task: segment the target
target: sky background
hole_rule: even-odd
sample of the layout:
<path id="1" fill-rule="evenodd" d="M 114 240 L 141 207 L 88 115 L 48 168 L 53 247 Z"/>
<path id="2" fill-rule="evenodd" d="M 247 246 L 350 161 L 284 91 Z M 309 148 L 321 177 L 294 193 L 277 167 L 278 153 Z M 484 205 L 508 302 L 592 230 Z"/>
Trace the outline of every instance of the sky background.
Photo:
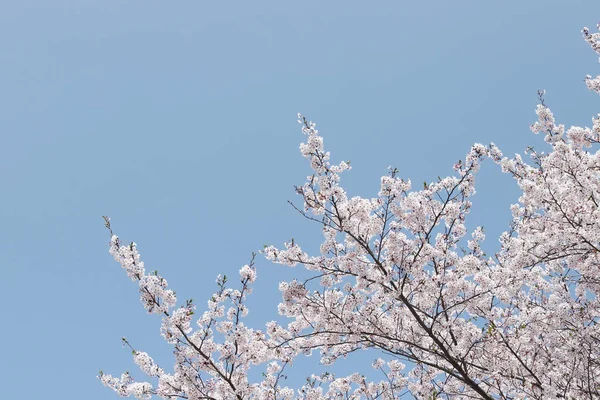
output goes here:
<path id="1" fill-rule="evenodd" d="M 565 125 L 591 125 L 591 117 L 600 111 L 599 97 L 585 88 L 583 78 L 600 72 L 596 57 L 579 33 L 583 26 L 594 28 L 600 17 L 600 2 L 568 0 L 486 1 L 302 1 L 29 1 L 4 1 L 0 18 L 0 171 L 2 182 L 0 245 L 0 300 L 4 303 L 0 328 L 0 379 L 3 399 L 112 399 L 118 397 L 95 379 L 99 369 L 117 375 L 126 370 L 138 375 L 129 350 L 120 346 L 123 335 L 139 350 L 147 351 L 170 370 L 170 348 L 159 335 L 160 318 L 144 314 L 136 288 L 107 252 L 109 235 L 100 216 L 110 215 L 115 232 L 126 242 L 136 241 L 148 269 L 158 269 L 183 300 L 193 296 L 202 312 L 219 273 L 237 277 L 237 272 L 263 244 L 281 245 L 292 237 L 314 255 L 321 240 L 320 228 L 299 216 L 286 202 L 297 199 L 292 186 L 303 183 L 310 170 L 297 148 L 303 138 L 295 114 L 301 112 L 316 122 L 334 161 L 351 160 L 353 169 L 342 178 L 350 195 L 375 196 L 386 167 L 393 165 L 416 186 L 452 173 L 452 165 L 466 154 L 473 142 L 495 143 L 509 156 L 531 145 L 543 149 L 543 138 L 530 134 L 529 125 L 535 121 L 536 90 L 547 89 L 546 102 Z M 509 205 L 518 199 L 516 184 L 489 161 L 479 174 L 470 226 L 485 225 L 491 252 L 510 219 Z M 299 273 L 257 257 L 258 280 L 250 303 L 249 323 L 258 329 L 277 317 L 278 283 Z M 302 378 L 319 369 L 317 356 L 300 361 L 293 375 Z M 355 358 L 339 370 L 364 369 Z"/>

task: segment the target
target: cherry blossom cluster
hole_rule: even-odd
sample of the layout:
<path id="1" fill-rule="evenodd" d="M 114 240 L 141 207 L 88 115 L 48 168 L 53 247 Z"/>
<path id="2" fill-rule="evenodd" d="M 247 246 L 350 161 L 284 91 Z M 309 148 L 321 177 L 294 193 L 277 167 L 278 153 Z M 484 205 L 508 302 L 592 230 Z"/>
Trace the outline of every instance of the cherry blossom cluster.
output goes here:
<path id="1" fill-rule="evenodd" d="M 251 329 L 244 324 L 243 319 L 248 312 L 244 302 L 252 290 L 251 284 L 257 279 L 253 261 L 240 269 L 240 290 L 227 287 L 228 278 L 223 275 L 217 277 L 217 290 L 208 301 L 208 308 L 194 323 L 195 305 L 191 299 L 181 306 L 175 309 L 175 294 L 167 288 L 167 282 L 155 271 L 147 275 L 135 244 L 123 245 L 116 236 L 112 234 L 110 252 L 133 280 L 138 282 L 142 303 L 148 312 L 162 315 L 161 332 L 166 341 L 174 346 L 175 364 L 173 374 L 166 373 L 147 353 L 136 350 L 123 338 L 124 343 L 131 347 L 134 361 L 145 374 L 158 380 L 156 386 L 148 382 L 136 382 L 129 373 L 122 374 L 120 378 L 101 372 L 99 376 L 102 383 L 116 391 L 120 396 L 131 396 L 142 399 L 148 399 L 155 395 L 168 399 L 186 398 L 190 399 L 213 398 L 217 399 L 250 397 L 269 398 L 269 393 L 293 393 L 291 389 L 281 386 L 283 368 L 291 359 L 289 351 L 276 349 L 269 345 L 269 339 L 263 332 Z M 248 381 L 248 371 L 252 366 L 271 362 L 264 374 L 264 382 L 252 383 Z M 106 217 L 106 226 L 111 229 L 109 221 Z"/>
<path id="2" fill-rule="evenodd" d="M 595 33 L 591 34 L 588 28 L 584 27 L 582 31 L 584 38 L 590 45 L 594 51 L 598 54 L 600 54 L 600 33 Z M 589 89 L 598 93 L 600 93 L 600 76 L 593 78 L 588 74 L 586 77 L 586 84 Z M 600 23 L 596 26 L 600 31 Z"/>
<path id="3" fill-rule="evenodd" d="M 323 235 L 319 254 L 310 255 L 293 239 L 280 247 L 266 246 L 261 253 L 275 264 L 304 267 L 312 276 L 280 283 L 281 301 L 277 310 L 289 323 L 268 322 L 263 330 L 252 329 L 242 322 L 248 311 L 245 303 L 257 275 L 253 262 L 240 268 L 239 289 L 229 288 L 227 276 L 217 277 L 217 288 L 199 318 L 192 300 L 176 308 L 176 296 L 157 272 L 146 273 L 135 244 L 124 245 L 111 233 L 110 252 L 138 285 L 142 303 L 148 312 L 162 315 L 162 335 L 174 348 L 175 362 L 172 374 L 166 372 L 146 353 L 131 348 L 135 364 L 158 383 L 136 382 L 127 372 L 119 378 L 100 372 L 100 380 L 122 396 L 198 399 L 397 399 L 401 397 L 423 399 L 577 399 L 600 397 L 600 152 L 588 150 L 600 141 L 600 116 L 592 120 L 592 128 L 558 125 L 541 92 L 532 133 L 542 133 L 549 152 L 527 151 L 529 162 L 521 156 L 505 157 L 497 146 L 476 144 L 454 166 L 454 175 L 413 187 L 411 180 L 401 178 L 394 167 L 381 179 L 379 192 L 373 198 L 349 197 L 341 184 L 341 175 L 350 169 L 349 162 L 333 163 L 315 124 L 298 115 L 305 138 L 299 149 L 313 171 L 304 184 L 295 188 L 303 203 L 293 208 L 305 218 L 317 222 Z M 514 178 L 522 193 L 517 204 L 511 206 L 512 218 L 507 231 L 500 236 L 498 252 L 488 256 L 482 248 L 486 235 L 482 226 L 468 230 L 467 220 L 475 191 L 475 175 L 486 158 Z M 298 357 L 317 352 L 323 365 L 335 364 L 356 351 L 378 352 L 371 367 L 383 377 L 379 382 L 360 372 L 338 377 L 332 372 L 309 376 L 302 387 L 294 389 L 285 386 L 285 370 Z M 583 37 L 600 55 L 600 35 L 583 28 Z M 587 86 L 600 94 L 600 78 L 586 77 Z M 262 379 L 249 379 L 252 368 L 263 370 Z"/>

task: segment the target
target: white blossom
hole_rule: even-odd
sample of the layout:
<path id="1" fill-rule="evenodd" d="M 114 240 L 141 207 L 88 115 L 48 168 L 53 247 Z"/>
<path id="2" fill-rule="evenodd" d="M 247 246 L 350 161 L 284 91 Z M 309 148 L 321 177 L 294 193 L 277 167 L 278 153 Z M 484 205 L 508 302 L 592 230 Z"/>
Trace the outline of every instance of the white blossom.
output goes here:
<path id="1" fill-rule="evenodd" d="M 505 157 L 497 146 L 476 144 L 453 167 L 454 175 L 414 186 L 393 168 L 381 179 L 376 197 L 349 197 L 341 184 L 341 175 L 351 169 L 348 161 L 333 164 L 315 124 L 298 114 L 305 138 L 299 149 L 313 171 L 304 184 L 296 188 L 303 204 L 296 207 L 303 216 L 318 222 L 322 240 L 316 255 L 307 254 L 294 239 L 280 247 L 264 246 L 263 255 L 276 264 L 304 267 L 310 277 L 280 283 L 281 301 L 277 308 L 285 322 L 269 321 L 262 330 L 252 329 L 243 322 L 248 312 L 246 301 L 257 275 L 254 263 L 242 266 L 236 288 L 230 288 L 225 274 L 217 277 L 217 288 L 198 317 L 192 299 L 177 307 L 177 298 L 159 272 L 147 272 L 134 243 L 124 246 L 111 231 L 110 252 L 131 279 L 137 282 L 143 306 L 149 312 L 162 316 L 161 334 L 172 345 L 175 359 L 172 373 L 167 373 L 146 353 L 132 349 L 135 364 L 158 384 L 136 381 L 128 372 L 117 378 L 101 372 L 98 379 L 121 396 L 202 399 L 397 399 L 408 393 L 416 399 L 579 399 L 600 397 L 600 168 L 600 152 L 588 150 L 600 142 L 600 115 L 592 119 L 592 128 L 558 125 L 541 92 L 532 132 L 542 133 L 551 150 L 545 154 L 528 149 L 529 162 L 521 156 Z M 475 174 L 487 158 L 515 180 L 522 192 L 517 204 L 510 205 L 511 219 L 509 229 L 500 235 L 498 250 L 490 257 L 482 249 L 486 237 L 483 227 L 472 227 L 469 215 L 475 190 Z M 317 352 L 323 365 L 335 364 L 358 351 L 379 351 L 384 358 L 377 358 L 371 365 L 381 377 L 380 381 L 357 371 L 341 377 L 329 372 L 308 377 L 305 384 L 296 390 L 285 386 L 286 367 L 299 357 Z M 584 39 L 600 55 L 600 35 L 583 28 Z M 600 77 L 586 77 L 586 85 L 600 94 Z"/>

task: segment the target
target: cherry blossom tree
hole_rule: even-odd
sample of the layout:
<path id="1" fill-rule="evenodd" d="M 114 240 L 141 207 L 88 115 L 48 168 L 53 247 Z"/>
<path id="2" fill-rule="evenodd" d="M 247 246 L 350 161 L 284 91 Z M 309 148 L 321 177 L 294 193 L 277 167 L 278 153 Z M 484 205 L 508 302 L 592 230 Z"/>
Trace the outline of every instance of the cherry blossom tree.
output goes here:
<path id="1" fill-rule="evenodd" d="M 100 372 L 99 380 L 122 396 L 171 399 L 395 399 L 400 397 L 423 399 L 600 399 L 600 153 L 588 150 L 600 141 L 600 117 L 592 119 L 592 128 L 558 126 L 541 93 L 531 131 L 542 134 L 552 150 L 545 154 L 528 149 L 529 160 L 504 157 L 496 145 L 474 145 L 464 159 L 454 165 L 455 174 L 415 189 L 392 168 L 381 180 L 381 189 L 375 198 L 348 197 L 340 182 L 340 175 L 350 169 L 349 163 L 332 164 L 315 125 L 299 115 L 306 141 L 299 147 L 314 173 L 296 190 L 304 204 L 294 206 L 301 215 L 316 222 L 324 234 L 319 255 L 308 255 L 293 240 L 281 248 L 266 246 L 262 252 L 270 261 L 287 266 L 300 265 L 312 273 L 309 279 L 281 283 L 279 313 L 289 318 L 287 325 L 269 321 L 263 330 L 252 329 L 243 322 L 248 310 L 245 304 L 257 275 L 253 261 L 239 270 L 239 282 L 231 288 L 225 275 L 217 277 L 217 290 L 208 301 L 208 308 L 196 317 L 196 305 L 190 300 L 179 306 L 164 277 L 146 271 L 134 243 L 124 245 L 112 232 L 108 217 L 105 222 L 111 233 L 110 252 L 138 285 L 142 303 L 149 313 L 162 315 L 161 336 L 174 347 L 175 363 L 171 373 L 158 366 L 147 353 L 132 348 L 134 361 L 155 383 L 137 382 L 127 373 L 116 377 Z M 481 226 L 468 233 L 465 223 L 475 191 L 474 177 L 484 159 L 489 159 L 514 178 L 522 191 L 518 204 L 511 205 L 512 217 L 509 230 L 500 236 L 499 251 L 491 258 L 480 248 L 485 236 Z M 283 371 L 296 359 L 317 350 L 323 364 L 330 365 L 358 350 L 380 351 L 372 366 L 382 377 L 375 381 L 357 372 L 345 377 L 330 373 L 309 376 L 304 386 L 294 389 L 286 386 Z M 600 55 L 600 35 L 583 28 L 583 37 Z M 600 77 L 586 77 L 587 88 L 600 93 Z M 248 377 L 252 368 L 264 372 L 257 382 Z"/>

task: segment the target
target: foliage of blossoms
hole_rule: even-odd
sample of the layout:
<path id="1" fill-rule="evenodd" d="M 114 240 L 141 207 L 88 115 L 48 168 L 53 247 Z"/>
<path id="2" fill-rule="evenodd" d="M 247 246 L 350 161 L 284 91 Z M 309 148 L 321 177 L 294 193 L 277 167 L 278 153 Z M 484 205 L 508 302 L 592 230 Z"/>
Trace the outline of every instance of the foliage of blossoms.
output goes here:
<path id="1" fill-rule="evenodd" d="M 394 168 L 382 179 L 379 193 L 375 198 L 348 197 L 340 182 L 340 175 L 351 168 L 347 162 L 332 164 L 315 125 L 299 115 L 306 141 L 299 148 L 314 172 L 303 185 L 296 188 L 304 203 L 295 209 L 321 226 L 323 238 L 319 255 L 308 255 L 293 240 L 281 248 L 266 246 L 262 253 L 275 263 L 291 266 L 300 265 L 314 274 L 307 280 L 280 283 L 282 299 L 277 311 L 291 320 L 286 325 L 270 321 L 263 330 L 251 329 L 242 322 L 248 312 L 245 303 L 257 275 L 253 262 L 240 268 L 239 289 L 229 288 L 226 276 L 217 277 L 218 289 L 198 319 L 192 299 L 177 307 L 177 298 L 160 275 L 146 271 L 134 244 L 126 245 L 111 233 L 110 252 L 137 284 L 145 310 L 162 316 L 161 334 L 174 348 L 175 360 L 173 372 L 166 372 L 146 353 L 131 348 L 136 365 L 157 383 L 136 382 L 128 373 L 116 377 L 100 372 L 100 380 L 121 395 L 145 399 L 156 395 L 164 399 L 396 399 L 402 397 L 424 399 L 600 399 L 600 153 L 587 150 L 600 141 L 600 117 L 593 119 L 591 128 L 558 126 L 541 93 L 532 132 L 542 134 L 552 150 L 545 154 L 529 150 L 531 161 L 504 157 L 496 145 L 474 145 L 464 159 L 454 165 L 455 175 L 424 185 L 423 189 L 413 190 L 410 180 L 401 179 Z M 511 229 L 500 236 L 500 250 L 491 258 L 480 249 L 486 234 L 480 226 L 468 233 L 465 223 L 475 191 L 474 176 L 484 159 L 490 159 L 515 179 L 523 193 L 512 209 Z M 323 364 L 333 364 L 352 352 L 368 349 L 382 353 L 371 365 L 383 377 L 377 382 L 359 373 L 338 377 L 331 373 L 309 376 L 304 386 L 294 389 L 285 386 L 283 370 L 298 357 L 317 351 Z M 600 54 L 600 35 L 583 28 L 584 39 Z M 586 85 L 600 94 L 600 77 L 586 77 Z M 259 381 L 249 379 L 249 370 L 257 368 L 264 373 Z"/>

